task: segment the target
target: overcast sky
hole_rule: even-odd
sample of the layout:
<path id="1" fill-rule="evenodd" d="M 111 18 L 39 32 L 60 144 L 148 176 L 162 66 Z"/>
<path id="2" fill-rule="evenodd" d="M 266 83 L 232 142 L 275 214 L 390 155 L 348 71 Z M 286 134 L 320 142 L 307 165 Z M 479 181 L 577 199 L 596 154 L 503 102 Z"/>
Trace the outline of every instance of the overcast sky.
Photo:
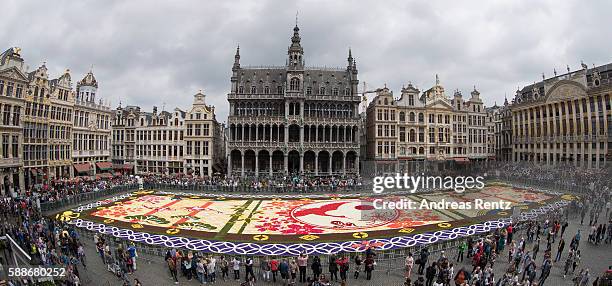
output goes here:
<path id="1" fill-rule="evenodd" d="M 67 68 L 71 68 L 74 86 L 92 66 L 100 87 L 98 93 L 115 107 L 121 102 L 125 105 L 139 105 L 149 112 L 154 105 L 169 110 L 177 106 L 186 110 L 198 89 L 203 89 L 208 103 L 216 106 L 218 121 L 226 121 L 228 109 L 226 97 L 230 86 L 231 68 L 236 45 L 241 44 L 241 65 L 284 65 L 297 10 L 307 65 L 345 67 L 348 48 L 352 48 L 359 72 L 359 79 L 373 89 L 386 83 L 398 96 L 401 86 L 411 82 L 423 90 L 433 86 L 437 72 L 449 96 L 458 88 L 466 97 L 475 84 L 486 105 L 502 104 L 505 93 L 511 98 L 518 87 L 540 80 L 542 72 L 551 77 L 554 69 L 562 73 L 568 64 L 572 70 L 579 68 L 581 59 L 590 66 L 612 62 L 611 12 L 612 1 L 432 1 L 154 1 L 41 1 L 3 0 L 0 4 L 0 43 L 2 50 L 15 46 L 22 47 L 22 55 L 32 71 L 46 60 L 52 78 L 56 78 Z"/>

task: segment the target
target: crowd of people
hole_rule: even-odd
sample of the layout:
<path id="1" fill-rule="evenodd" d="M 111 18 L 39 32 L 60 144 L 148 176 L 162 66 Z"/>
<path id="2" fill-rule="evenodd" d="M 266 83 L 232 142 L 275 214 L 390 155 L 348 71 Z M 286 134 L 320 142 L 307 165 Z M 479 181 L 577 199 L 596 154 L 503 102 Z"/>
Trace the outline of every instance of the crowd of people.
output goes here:
<path id="1" fill-rule="evenodd" d="M 265 190 L 275 191 L 276 189 L 293 191 L 310 190 L 320 188 L 328 190 L 341 190 L 354 188 L 362 185 L 362 181 L 360 177 L 353 175 L 329 176 L 320 176 L 314 177 L 302 176 L 295 174 L 268 177 L 264 176 L 259 178 L 247 177 L 226 177 L 222 176 L 204 177 L 194 177 L 189 175 L 171 176 L 164 176 L 150 175 L 144 176 L 144 182 L 151 185 L 161 184 L 165 185 L 190 188 L 196 186 L 204 188 L 228 190 L 232 188 L 235 189 L 249 190 L 251 192 L 257 192 Z"/>
<path id="2" fill-rule="evenodd" d="M 471 286 L 527 286 L 548 284 L 550 274 L 555 271 L 554 265 L 559 265 L 559 274 L 571 281 L 577 286 L 597 285 L 601 268 L 597 273 L 583 266 L 585 241 L 591 245 L 609 248 L 612 243 L 611 179 L 607 170 L 571 170 L 522 164 L 497 164 L 485 170 L 492 176 L 520 178 L 524 182 L 560 185 L 569 189 L 573 186 L 580 190 L 577 194 L 579 198 L 560 212 L 554 212 L 545 217 L 512 225 L 481 237 L 472 237 L 460 242 L 456 250 L 433 253 L 426 248 L 406 256 L 404 268 L 405 285 L 426 286 L 448 286 L 452 284 Z M 341 254 L 323 257 L 302 254 L 296 257 L 238 257 L 214 255 L 176 249 L 167 249 L 165 263 L 174 282 L 178 283 L 179 279 L 196 280 L 201 284 L 214 283 L 219 279 L 226 281 L 236 280 L 245 285 L 254 285 L 262 282 L 322 286 L 336 284 L 346 285 L 352 279 L 360 279 L 360 273 L 365 273 L 363 279 L 370 280 L 378 259 L 372 247 L 364 253 L 355 255 Z M 0 236 L 8 234 L 31 257 L 33 263 L 51 267 L 59 266 L 67 269 L 64 285 L 82 285 L 81 271 L 88 269 L 84 242 L 76 230 L 62 221 L 43 216 L 37 207 L 34 197 L 43 202 L 53 202 L 83 193 L 102 192 L 117 186 L 138 185 L 138 180 L 133 175 L 93 180 L 65 180 L 51 182 L 22 196 L 1 198 L 0 203 L 1 221 Z M 298 187 L 309 186 L 362 186 L 362 180 L 357 177 L 308 178 L 297 176 L 259 180 L 243 178 L 196 178 L 189 176 L 161 176 L 147 175 L 143 177 L 144 184 L 227 186 L 241 186 L 248 189 L 288 186 Z M 137 269 L 137 245 L 125 242 L 116 243 L 114 248 L 107 237 L 95 235 L 93 242 L 103 264 L 126 285 L 143 285 L 132 275 Z M 10 259 L 11 244 L 3 239 L 0 243 L 4 261 Z M 495 272 L 494 267 L 503 257 L 509 266 L 502 272 Z M 584 234 L 579 230 L 573 233 L 566 231 L 571 224 L 589 227 Z"/>
<path id="3" fill-rule="evenodd" d="M 40 265 L 44 267 L 60 267 L 65 269 L 64 277 L 65 285 L 81 285 L 79 269 L 86 268 L 84 247 L 79 238 L 79 234 L 71 227 L 58 220 L 51 219 L 44 216 L 39 212 L 34 202 L 27 198 L 17 199 L 6 197 L 0 200 L 1 215 L 0 222 L 0 236 L 10 236 L 26 254 L 18 253 L 17 249 L 8 238 L 0 241 L 2 264 L 6 265 L 14 255 L 29 255 L 32 265 Z"/>

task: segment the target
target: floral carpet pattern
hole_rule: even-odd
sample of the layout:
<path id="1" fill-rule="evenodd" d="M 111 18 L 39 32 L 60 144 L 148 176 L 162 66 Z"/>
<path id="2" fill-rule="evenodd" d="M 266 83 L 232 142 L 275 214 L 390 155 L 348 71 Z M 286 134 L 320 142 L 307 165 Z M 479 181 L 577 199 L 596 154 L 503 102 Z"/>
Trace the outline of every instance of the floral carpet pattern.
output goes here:
<path id="1" fill-rule="evenodd" d="M 504 200 L 526 211 L 531 206 L 538 206 L 556 197 L 551 194 L 521 189 L 502 185 L 488 187 L 482 190 L 462 193 L 446 192 L 398 195 L 346 197 L 333 196 L 313 198 L 299 197 L 293 199 L 273 197 L 267 198 L 238 198 L 212 197 L 151 191 L 139 191 L 117 201 L 109 200 L 101 201 L 100 206 L 85 211 L 79 215 L 81 219 L 131 229 L 180 236 L 222 240 L 261 242 L 312 241 L 341 241 L 349 239 L 378 238 L 392 237 L 398 233 L 419 233 L 456 226 L 464 226 L 487 219 L 508 217 L 511 211 L 495 210 L 423 209 L 418 207 L 420 202 L 436 202 L 442 200 L 453 202 L 464 202 L 479 199 L 486 201 L 495 201 Z M 402 200 L 413 200 L 417 207 L 410 209 L 380 209 L 381 202 L 402 202 Z"/>
<path id="2" fill-rule="evenodd" d="M 385 250 L 439 242 L 490 231 L 507 225 L 514 220 L 531 219 L 564 206 L 574 200 L 575 196 L 547 191 L 528 190 L 497 183 L 482 190 L 460 194 L 452 192 L 418 193 L 414 194 L 397 192 L 392 195 L 376 196 L 371 194 L 283 195 L 238 195 L 228 194 L 224 197 L 217 194 L 144 190 L 137 191 L 90 203 L 56 214 L 55 217 L 81 228 L 145 244 L 184 248 L 199 251 L 218 253 L 254 255 L 294 255 L 304 252 L 312 254 L 328 254 L 342 252 L 358 252 L 370 247 Z M 421 202 L 436 202 L 442 200 L 450 202 L 466 202 L 476 199 L 492 202 L 502 199 L 507 201 L 521 213 L 506 210 L 412 209 L 392 209 L 380 210 L 375 207 L 376 201 L 399 202 L 406 200 Z"/>

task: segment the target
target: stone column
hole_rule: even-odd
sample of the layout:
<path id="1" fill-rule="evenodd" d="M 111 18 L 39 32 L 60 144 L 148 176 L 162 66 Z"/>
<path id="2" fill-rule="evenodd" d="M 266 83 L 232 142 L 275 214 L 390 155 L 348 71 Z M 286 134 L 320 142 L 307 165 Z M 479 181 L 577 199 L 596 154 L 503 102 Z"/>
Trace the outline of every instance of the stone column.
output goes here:
<path id="1" fill-rule="evenodd" d="M 258 166 L 259 168 L 258 156 L 258 152 L 256 152 L 255 155 L 255 177 L 258 177 L 259 173 L 259 169 Z"/>
<path id="2" fill-rule="evenodd" d="M 232 161 L 231 154 L 228 154 L 227 156 L 227 160 L 228 164 L 227 169 L 228 170 L 227 173 L 228 176 L 231 176 L 232 172 Z M 186 173 L 186 167 L 184 167 L 184 173 Z"/>
<path id="3" fill-rule="evenodd" d="M 303 144 L 304 140 L 304 126 L 302 126 L 304 125 L 300 126 L 300 138 L 299 140 L 300 144 Z"/>
<path id="4" fill-rule="evenodd" d="M 285 143 L 289 142 L 288 139 L 288 135 L 289 131 L 288 133 L 289 126 L 287 125 L 285 125 L 284 128 L 284 141 Z"/>
<path id="5" fill-rule="evenodd" d="M 304 170 L 303 166 L 304 156 L 305 155 L 301 154 L 298 156 L 300 157 L 299 161 L 300 159 L 299 168 L 299 173 L 302 174 Z"/>
<path id="6" fill-rule="evenodd" d="M 329 173 L 330 175 L 333 174 L 332 163 L 333 159 L 332 161 L 333 157 L 332 154 L 330 154 L 329 159 Z"/>
<path id="7" fill-rule="evenodd" d="M 315 175 L 318 175 L 318 155 L 319 154 L 315 153 Z"/>
<path id="8" fill-rule="evenodd" d="M 343 152 L 342 159 L 342 174 L 345 175 L 346 173 L 346 156 Z"/>
<path id="9" fill-rule="evenodd" d="M 241 175 L 243 178 L 245 174 L 244 173 L 244 163 L 245 165 L 244 158 L 244 154 L 245 153 L 241 152 Z"/>
<path id="10" fill-rule="evenodd" d="M 273 167 L 272 169 L 273 164 L 272 153 L 270 153 L 269 160 L 269 174 L 271 178 L 273 175 Z"/>
<path id="11" fill-rule="evenodd" d="M 288 154 L 284 154 L 284 171 L 285 175 L 288 175 Z"/>
<path id="12" fill-rule="evenodd" d="M 355 169 L 357 174 L 359 174 L 360 170 L 359 161 L 359 155 L 357 155 L 355 161 Z"/>

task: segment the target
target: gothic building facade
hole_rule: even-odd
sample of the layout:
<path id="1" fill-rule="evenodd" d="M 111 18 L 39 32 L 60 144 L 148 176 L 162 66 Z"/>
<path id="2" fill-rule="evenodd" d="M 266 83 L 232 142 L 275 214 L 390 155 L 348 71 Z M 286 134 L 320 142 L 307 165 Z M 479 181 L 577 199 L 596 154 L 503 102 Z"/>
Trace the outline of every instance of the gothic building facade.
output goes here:
<path id="1" fill-rule="evenodd" d="M 356 63 L 349 50 L 346 68 L 309 67 L 305 65 L 305 57 L 298 28 L 296 24 L 287 55 L 287 60 L 285 66 L 241 67 L 238 47 L 232 69 L 231 86 L 228 96 L 230 111 L 228 122 L 227 156 L 228 173 L 233 175 L 270 176 L 277 174 L 339 175 L 359 172 L 359 120 L 358 107 L 360 100 L 357 89 L 358 83 Z"/>

